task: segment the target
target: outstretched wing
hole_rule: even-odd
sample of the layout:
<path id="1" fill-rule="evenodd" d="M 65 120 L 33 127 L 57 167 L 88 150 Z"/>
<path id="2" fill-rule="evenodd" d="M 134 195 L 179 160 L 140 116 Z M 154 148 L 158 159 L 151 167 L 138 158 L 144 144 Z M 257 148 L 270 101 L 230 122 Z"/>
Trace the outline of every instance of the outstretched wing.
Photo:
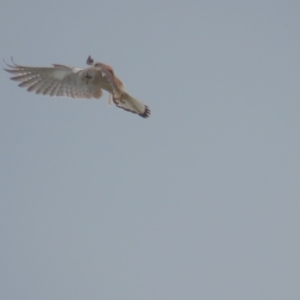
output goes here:
<path id="1" fill-rule="evenodd" d="M 109 103 L 114 102 L 116 106 L 130 112 L 135 113 L 139 115 L 144 118 L 148 118 L 150 116 L 151 112 L 148 106 L 146 105 L 141 101 L 133 97 L 123 90 L 123 91 L 120 97 L 118 98 L 112 97 L 114 96 L 110 94 Z"/>
<path id="2" fill-rule="evenodd" d="M 10 65 L 6 63 L 9 68 L 4 70 L 11 73 L 15 76 L 10 79 L 21 82 L 18 86 L 23 87 L 27 87 L 27 91 L 34 91 L 39 94 L 54 96 L 62 96 L 74 98 L 100 98 L 102 95 L 102 91 L 100 86 L 94 83 L 93 76 L 86 76 L 89 75 L 93 75 L 93 68 L 90 68 L 83 70 L 62 65 L 54 64 L 53 67 L 33 67 L 21 66 L 16 64 Z"/>

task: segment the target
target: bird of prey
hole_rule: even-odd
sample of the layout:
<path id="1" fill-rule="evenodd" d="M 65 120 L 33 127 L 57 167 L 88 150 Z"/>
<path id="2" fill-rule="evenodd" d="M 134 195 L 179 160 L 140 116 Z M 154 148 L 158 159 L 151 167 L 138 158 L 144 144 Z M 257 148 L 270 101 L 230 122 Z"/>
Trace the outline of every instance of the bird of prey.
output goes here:
<path id="1" fill-rule="evenodd" d="M 18 65 L 12 61 L 12 65 L 6 63 L 7 67 L 6 71 L 15 75 L 10 79 L 21 82 L 19 87 L 27 87 L 27 91 L 35 91 L 36 94 L 40 94 L 54 96 L 62 96 L 74 98 L 94 98 L 99 99 L 102 95 L 102 89 L 109 93 L 109 104 L 113 103 L 118 107 L 137 114 L 144 118 L 149 117 L 151 112 L 148 106 L 141 101 L 133 97 L 127 93 L 123 84 L 114 73 L 113 68 L 108 65 L 98 62 L 94 62 L 90 55 L 87 60 L 88 68 L 81 69 L 53 63 L 53 67 L 30 67 Z"/>

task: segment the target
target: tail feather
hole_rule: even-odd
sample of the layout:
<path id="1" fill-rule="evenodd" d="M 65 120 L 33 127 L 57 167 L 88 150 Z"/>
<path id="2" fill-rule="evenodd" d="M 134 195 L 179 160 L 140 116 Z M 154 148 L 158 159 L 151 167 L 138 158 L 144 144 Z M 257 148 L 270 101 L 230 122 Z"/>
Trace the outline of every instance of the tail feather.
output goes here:
<path id="1" fill-rule="evenodd" d="M 113 99 L 113 96 L 112 98 L 114 103 L 119 107 L 125 110 L 130 111 L 139 115 L 144 118 L 148 118 L 150 116 L 151 112 L 151 111 L 147 105 L 146 105 L 141 101 L 133 97 L 126 92 L 124 91 L 121 96 L 121 99 Z"/>

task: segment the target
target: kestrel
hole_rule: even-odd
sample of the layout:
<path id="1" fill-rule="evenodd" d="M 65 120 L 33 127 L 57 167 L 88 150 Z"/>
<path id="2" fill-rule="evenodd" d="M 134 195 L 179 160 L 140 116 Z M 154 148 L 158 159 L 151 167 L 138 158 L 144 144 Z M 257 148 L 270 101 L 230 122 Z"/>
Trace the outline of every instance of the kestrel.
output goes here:
<path id="1" fill-rule="evenodd" d="M 15 76 L 10 79 L 21 82 L 19 87 L 27 87 L 27 91 L 35 91 L 36 94 L 40 94 L 54 96 L 62 96 L 74 98 L 94 98 L 99 99 L 102 95 L 102 89 L 109 93 L 109 104 L 113 103 L 118 107 L 137 114 L 144 118 L 149 117 L 151 112 L 148 106 L 141 101 L 133 97 L 127 93 L 123 84 L 114 73 L 113 68 L 105 64 L 98 62 L 94 63 L 94 60 L 89 56 L 86 63 L 91 67 L 83 69 L 76 68 L 58 64 L 53 64 L 53 67 L 33 67 L 21 66 L 14 63 L 10 65 L 5 62 L 9 69 L 4 69 Z"/>

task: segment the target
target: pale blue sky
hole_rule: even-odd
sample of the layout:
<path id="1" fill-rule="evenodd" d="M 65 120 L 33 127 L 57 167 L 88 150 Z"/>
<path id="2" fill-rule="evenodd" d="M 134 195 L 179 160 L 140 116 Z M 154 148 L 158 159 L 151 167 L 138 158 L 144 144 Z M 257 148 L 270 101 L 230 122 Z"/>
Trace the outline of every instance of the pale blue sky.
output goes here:
<path id="1" fill-rule="evenodd" d="M 0 72 L 1 97 L 0 104 L 0 300 L 49 300 L 112 299 L 121 300 L 198 299 L 263 300 L 300 299 L 300 217 L 300 98 L 299 80 L 300 76 L 300 2 L 295 1 L 19 1 L 2 0 L 0 14 L 0 57 L 9 60 L 12 55 L 18 64 L 49 67 L 53 62 L 84 68 L 88 54 L 98 61 L 112 65 L 130 93 L 148 104 L 153 113 L 149 120 L 107 105 L 107 94 L 99 101 L 43 97 L 17 87 L 4 70 Z"/>

